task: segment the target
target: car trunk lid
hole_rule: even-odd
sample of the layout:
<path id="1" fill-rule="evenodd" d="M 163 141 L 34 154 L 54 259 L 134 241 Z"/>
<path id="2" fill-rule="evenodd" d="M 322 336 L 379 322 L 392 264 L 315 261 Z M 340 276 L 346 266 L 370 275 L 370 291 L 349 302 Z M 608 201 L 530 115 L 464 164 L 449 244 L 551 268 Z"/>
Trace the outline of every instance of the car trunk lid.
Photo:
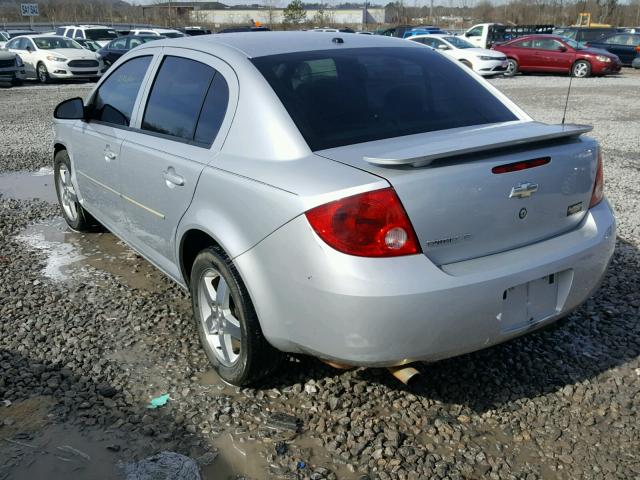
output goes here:
<path id="1" fill-rule="evenodd" d="M 384 178 L 394 187 L 409 216 L 425 254 L 438 265 L 470 259 L 519 247 L 552 237 L 575 228 L 580 222 L 589 206 L 597 164 L 596 141 L 577 137 L 591 128 L 582 126 L 551 126 L 529 121 L 480 127 L 467 127 L 441 132 L 433 132 L 324 150 L 315 153 L 321 156 L 353 166 Z M 531 168 L 509 170 L 523 166 L 497 169 L 495 174 L 493 168 L 512 164 L 537 165 Z"/>

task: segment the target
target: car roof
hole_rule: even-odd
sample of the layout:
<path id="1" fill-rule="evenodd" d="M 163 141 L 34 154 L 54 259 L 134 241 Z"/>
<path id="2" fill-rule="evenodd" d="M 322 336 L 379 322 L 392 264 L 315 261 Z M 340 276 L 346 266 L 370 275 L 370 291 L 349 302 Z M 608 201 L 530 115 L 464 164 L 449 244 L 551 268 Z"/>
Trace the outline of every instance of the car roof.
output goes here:
<path id="1" fill-rule="evenodd" d="M 360 35 L 346 34 L 339 32 L 288 31 L 266 31 L 259 34 L 248 32 L 242 32 L 226 33 L 222 35 L 211 35 L 162 40 L 152 43 L 148 48 L 166 46 L 192 48 L 196 50 L 213 53 L 221 47 L 237 51 L 249 58 L 289 53 L 318 50 L 355 48 L 390 47 L 402 47 L 421 48 L 419 44 L 398 38 L 374 35 Z M 334 38 L 341 38 L 344 42 L 338 43 L 333 41 Z"/>

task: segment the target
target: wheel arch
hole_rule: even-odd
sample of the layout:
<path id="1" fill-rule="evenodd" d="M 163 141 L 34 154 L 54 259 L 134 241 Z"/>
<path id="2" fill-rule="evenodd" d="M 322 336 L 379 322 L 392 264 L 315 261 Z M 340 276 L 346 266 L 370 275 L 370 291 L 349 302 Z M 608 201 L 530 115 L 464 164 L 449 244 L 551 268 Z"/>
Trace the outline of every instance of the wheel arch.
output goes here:
<path id="1" fill-rule="evenodd" d="M 196 257 L 203 250 L 210 247 L 214 248 L 218 253 L 227 258 L 229 258 L 227 253 L 219 242 L 210 233 L 198 228 L 190 228 L 183 233 L 180 239 L 178 252 L 180 272 L 187 287 L 190 285 L 190 280 L 191 270 Z"/>

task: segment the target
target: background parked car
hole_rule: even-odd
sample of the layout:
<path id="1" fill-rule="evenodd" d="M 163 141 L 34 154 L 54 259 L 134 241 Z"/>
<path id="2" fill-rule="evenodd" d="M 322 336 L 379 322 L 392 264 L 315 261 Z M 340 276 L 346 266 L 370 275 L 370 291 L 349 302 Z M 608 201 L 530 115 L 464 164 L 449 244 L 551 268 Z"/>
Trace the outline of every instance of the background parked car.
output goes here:
<path id="1" fill-rule="evenodd" d="M 103 46 L 119 36 L 116 30 L 105 26 L 95 25 L 74 25 L 70 26 L 57 27 L 56 34 L 65 36 L 65 37 L 77 39 L 86 39 L 96 41 L 101 46 Z"/>
<path id="2" fill-rule="evenodd" d="M 102 48 L 97 52 L 102 58 L 107 65 L 111 65 L 131 49 L 150 41 L 152 41 L 164 38 L 156 35 L 129 35 L 127 36 L 121 37 L 114 40 Z"/>
<path id="3" fill-rule="evenodd" d="M 556 35 L 566 37 L 575 40 L 582 46 L 587 42 L 594 41 L 604 36 L 617 33 L 620 29 L 611 27 L 564 27 L 562 28 L 557 28 L 553 30 L 553 34 Z"/>
<path id="4" fill-rule="evenodd" d="M 480 75 L 487 76 L 491 76 L 504 73 L 507 69 L 508 63 L 505 55 L 494 50 L 485 49 L 476 47 L 462 37 L 458 36 L 438 34 L 433 34 L 429 35 L 420 35 L 409 38 L 409 40 L 421 43 L 425 45 L 436 49 L 448 56 L 463 63 Z"/>
<path id="5" fill-rule="evenodd" d="M 130 30 L 129 35 L 144 36 L 151 36 L 171 38 L 178 38 L 188 36 L 184 33 L 174 29 L 152 28 L 146 28 L 144 29 L 136 29 Z"/>
<path id="6" fill-rule="evenodd" d="M 632 65 L 633 68 L 640 69 L 640 56 L 638 57 L 637 57 L 633 60 Z"/>
<path id="7" fill-rule="evenodd" d="M 623 65 L 631 65 L 634 59 L 640 55 L 640 33 L 621 33 L 606 36 L 594 41 L 589 41 L 585 46 L 592 48 L 604 49 L 619 57 Z"/>
<path id="8" fill-rule="evenodd" d="M 405 31 L 402 36 L 402 38 L 409 38 L 418 35 L 424 35 L 440 33 L 444 33 L 439 27 L 431 26 L 421 26 L 417 27 L 414 27 Z"/>
<path id="9" fill-rule="evenodd" d="M 247 32 L 257 32 L 270 31 L 269 27 L 259 26 L 240 26 L 236 27 L 232 27 L 223 29 L 216 33 L 226 33 Z"/>
<path id="10" fill-rule="evenodd" d="M 581 47 L 576 41 L 563 37 L 552 35 L 529 35 L 492 47 L 496 50 L 506 54 L 509 64 L 505 75 L 515 75 L 518 71 L 532 72 L 568 73 L 578 77 L 587 77 L 593 75 L 602 75 L 619 72 L 621 63 L 617 56 L 602 50 Z"/>
<path id="11" fill-rule="evenodd" d="M 197 36 L 201 35 L 210 34 L 212 33 L 211 30 L 198 26 L 189 26 L 187 27 L 179 28 L 178 30 L 184 33 L 189 36 Z"/>
<path id="12" fill-rule="evenodd" d="M 24 36 L 15 38 L 7 42 L 6 48 L 10 51 L 19 55 L 24 63 L 27 78 L 34 78 L 46 83 L 53 79 L 98 79 L 106 69 L 102 60 L 97 53 L 89 51 L 73 40 L 62 36 L 46 35 L 35 35 L 30 37 Z"/>
<path id="13" fill-rule="evenodd" d="M 20 85 L 25 78 L 25 68 L 20 56 L 12 52 L 4 50 L 0 50 L 0 82 L 5 83 L 9 83 L 15 85 Z"/>

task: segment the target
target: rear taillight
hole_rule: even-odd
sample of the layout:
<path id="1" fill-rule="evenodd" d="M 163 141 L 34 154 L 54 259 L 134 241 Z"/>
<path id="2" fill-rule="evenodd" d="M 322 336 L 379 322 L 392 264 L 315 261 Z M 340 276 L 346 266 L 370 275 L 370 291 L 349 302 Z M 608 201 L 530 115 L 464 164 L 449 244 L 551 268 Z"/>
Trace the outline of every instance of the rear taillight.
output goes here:
<path id="1" fill-rule="evenodd" d="M 595 206 L 603 199 L 604 195 L 604 181 L 603 172 L 602 155 L 600 147 L 598 150 L 598 155 L 596 175 L 594 186 L 590 203 L 590 208 Z"/>
<path id="2" fill-rule="evenodd" d="M 334 249 L 350 255 L 368 257 L 389 257 L 415 254 L 421 251 L 415 232 L 401 203 L 392 187 L 347 197 L 316 207 L 306 212 L 306 216 L 311 226 L 321 239 Z"/>

